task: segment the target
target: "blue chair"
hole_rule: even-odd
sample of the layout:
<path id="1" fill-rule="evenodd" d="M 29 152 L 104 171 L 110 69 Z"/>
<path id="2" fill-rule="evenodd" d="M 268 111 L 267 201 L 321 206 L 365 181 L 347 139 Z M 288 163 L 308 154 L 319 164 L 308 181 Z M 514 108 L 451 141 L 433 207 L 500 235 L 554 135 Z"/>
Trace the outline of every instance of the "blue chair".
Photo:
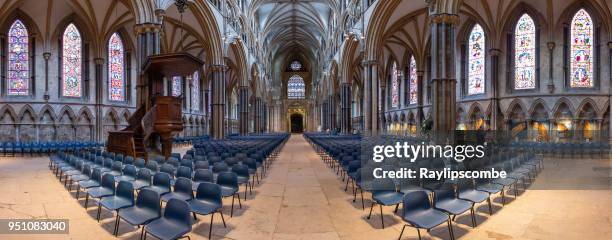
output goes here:
<path id="1" fill-rule="evenodd" d="M 455 216 L 465 213 L 468 210 L 470 210 L 472 221 L 472 226 L 474 227 L 476 226 L 476 222 L 473 208 L 474 204 L 466 200 L 456 198 L 454 189 L 450 188 L 439 190 L 434 190 L 434 207 L 445 212 L 451 216 L 454 221 Z"/>
<path id="2" fill-rule="evenodd" d="M 207 169 L 197 169 L 194 174 L 193 181 L 193 191 L 197 191 L 197 188 L 200 183 L 205 182 L 210 182 L 212 183 L 214 181 L 213 172 Z"/>
<path id="3" fill-rule="evenodd" d="M 145 226 L 145 240 L 147 234 L 153 235 L 155 237 L 162 240 L 171 240 L 186 237 L 190 240 L 190 236 L 183 236 L 190 232 L 192 228 L 190 217 L 190 209 L 188 203 L 184 201 L 176 199 L 171 199 L 165 207 L 163 217 L 152 221 Z"/>
<path id="4" fill-rule="evenodd" d="M 233 217 L 234 201 L 237 195 L 239 188 L 238 180 L 238 176 L 235 173 L 231 172 L 221 172 L 217 177 L 217 183 L 221 188 L 222 197 L 227 197 L 232 196 L 232 203 L 231 212 L 230 216 Z M 240 196 L 238 194 L 239 207 L 242 209 Z"/>
<path id="5" fill-rule="evenodd" d="M 125 181 L 121 181 L 117 186 L 114 196 L 103 197 L 98 203 L 98 208 L 97 217 L 98 223 L 100 219 L 101 207 L 103 207 L 111 211 L 118 211 L 123 208 L 130 207 L 128 206 L 133 206 L 134 202 L 134 189 L 131 183 Z"/>
<path id="6" fill-rule="evenodd" d="M 383 210 L 382 206 L 387 206 L 396 205 L 395 212 L 397 212 L 399 205 L 402 201 L 403 197 L 403 194 L 397 191 L 394 183 L 392 179 L 388 178 L 382 178 L 378 179 L 374 179 L 373 183 L 372 198 L 373 199 L 369 215 L 368 215 L 367 219 L 371 218 L 372 211 L 375 204 L 379 204 L 380 208 L 380 212 L 382 228 L 384 229 Z"/>
<path id="7" fill-rule="evenodd" d="M 143 188 L 144 189 L 148 189 L 152 190 L 156 192 L 161 196 L 170 192 L 171 184 L 170 185 L 171 180 L 169 175 L 167 173 L 163 173 L 159 172 L 161 173 L 156 173 L 153 178 L 153 185 Z"/>
<path id="8" fill-rule="evenodd" d="M 154 161 L 148 161 L 145 166 L 145 167 L 153 172 L 157 172 L 158 170 L 158 163 Z"/>
<path id="9" fill-rule="evenodd" d="M 222 202 L 221 189 L 219 185 L 212 183 L 205 182 L 199 185 L 196 194 L 196 198 L 190 201 L 189 202 L 190 208 L 193 214 L 194 219 L 197 219 L 196 214 L 202 215 L 206 215 L 211 214 L 211 225 L 209 231 L 209 239 L 211 239 L 212 230 L 214 214 L 218 212 L 219 214 L 220 212 L 223 222 L 225 228 L 226 226 L 222 211 Z"/>
<path id="10" fill-rule="evenodd" d="M 250 180 L 249 168 L 245 165 L 241 164 L 237 164 L 232 167 L 232 172 L 236 173 L 238 180 L 239 185 L 242 184 L 246 185 L 245 186 L 244 195 L 245 202 L 246 201 L 247 195 L 247 191 L 251 186 L 251 195 L 252 193 L 252 186 Z"/>
<path id="11" fill-rule="evenodd" d="M 121 176 L 117 176 L 116 180 L 117 182 L 122 181 L 134 181 L 137 176 L 137 171 L 135 166 L 131 165 L 125 165 L 123 168 L 122 174 Z"/>
<path id="12" fill-rule="evenodd" d="M 191 179 L 192 177 L 192 171 L 190 167 L 180 166 L 177 170 L 176 178 L 182 177 L 184 178 Z M 174 179 L 172 179 L 171 183 L 174 185 Z"/>
<path id="13" fill-rule="evenodd" d="M 465 180 L 460 180 L 457 186 L 458 198 L 466 200 L 471 202 L 474 204 L 483 202 L 487 199 L 489 210 L 489 214 L 492 215 L 492 209 L 490 197 L 487 192 L 481 191 L 475 189 L 471 179 L 463 179 Z"/>
<path id="14" fill-rule="evenodd" d="M 102 173 L 100 169 L 96 168 L 92 170 L 91 177 L 87 180 L 77 182 L 77 189 L 76 198 L 78 199 L 79 197 L 80 189 L 82 189 L 86 190 L 93 187 L 98 187 L 101 185 L 102 177 Z"/>
<path id="15" fill-rule="evenodd" d="M 171 199 L 177 199 L 185 201 L 188 201 L 194 198 L 193 197 L 192 183 L 190 179 L 179 177 L 178 179 L 177 177 L 174 187 L 174 191 L 167 194 L 164 194 L 161 198 L 162 201 L 167 202 Z"/>
<path id="16" fill-rule="evenodd" d="M 141 168 L 145 168 L 145 160 L 141 158 L 137 158 L 134 162 L 134 166 L 139 169 Z"/>
<path id="17" fill-rule="evenodd" d="M 109 173 L 110 174 L 116 177 L 122 175 L 122 169 L 123 165 L 122 162 L 118 161 L 115 161 L 113 164 Z"/>
<path id="18" fill-rule="evenodd" d="M 142 169 L 139 169 L 136 179 L 132 182 L 134 189 L 140 190 L 141 189 L 145 187 L 147 187 L 151 185 L 151 181 L 152 175 L 150 170 L 145 168 L 140 168 Z"/>
<path id="19" fill-rule="evenodd" d="M 406 194 L 403 200 L 403 208 L 402 219 L 408 223 L 411 226 L 417 229 L 419 240 L 421 240 L 420 229 L 424 229 L 429 230 L 447 221 L 450 238 L 454 240 L 454 236 L 451 223 L 450 216 L 449 216 L 443 212 L 432 207 L 426 192 L 422 191 L 414 191 Z M 407 225 L 405 223 L 400 233 L 399 239 L 401 239 L 404 230 Z"/>
<path id="20" fill-rule="evenodd" d="M 146 189 L 142 189 L 138 194 L 136 203 L 134 206 L 122 209 L 117 215 L 117 218 L 115 224 L 115 228 L 114 235 L 117 236 L 120 222 L 121 218 L 122 219 L 130 224 L 134 226 L 139 226 L 144 225 L 151 221 L 160 217 L 161 215 L 160 196 L 154 191 Z M 144 228 L 143 226 L 140 238 L 142 239 L 144 232 Z"/>
<path id="21" fill-rule="evenodd" d="M 196 161 L 194 165 L 194 170 L 203 169 L 208 169 L 210 168 L 209 163 L 210 162 L 206 161 L 202 160 L 203 161 Z"/>
<path id="22" fill-rule="evenodd" d="M 92 170 L 91 169 L 91 165 L 89 164 L 84 164 L 82 173 L 78 175 L 74 175 L 70 177 L 69 191 L 71 191 L 72 187 L 72 186 L 76 181 L 76 183 L 90 179 Z"/>
<path id="23" fill-rule="evenodd" d="M 109 174 L 104 174 L 102 177 L 101 185 L 99 187 L 95 187 L 87 189 L 87 193 L 85 203 L 85 208 L 87 208 L 88 204 L 88 200 L 91 195 L 92 198 L 96 198 L 99 199 L 103 197 L 110 196 L 115 194 L 115 180 L 113 175 Z"/>

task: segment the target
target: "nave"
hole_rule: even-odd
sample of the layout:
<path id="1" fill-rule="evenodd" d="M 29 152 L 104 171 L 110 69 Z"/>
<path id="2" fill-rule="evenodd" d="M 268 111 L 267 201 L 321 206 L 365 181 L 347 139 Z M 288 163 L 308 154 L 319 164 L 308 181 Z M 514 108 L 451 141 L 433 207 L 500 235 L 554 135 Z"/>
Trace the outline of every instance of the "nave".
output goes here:
<path id="1" fill-rule="evenodd" d="M 379 211 L 374 211 L 371 219 L 367 219 L 370 194 L 365 192 L 365 211 L 358 200 L 354 203 L 350 186 L 348 192 L 344 191 L 345 184 L 335 171 L 328 167 L 303 136 L 293 134 L 287 141 L 259 184 L 255 183 L 252 195 L 247 193 L 247 200 L 242 202 L 242 209 L 235 207 L 234 216 L 230 217 L 231 198 L 223 198 L 226 229 L 216 215 L 213 227 L 213 239 L 397 239 L 403 225 L 402 219 L 393 213 L 393 207 L 383 207 L 385 229 L 381 228 Z M 524 239 L 600 239 L 611 234 L 608 220 L 610 216 L 612 196 L 609 191 L 593 190 L 538 190 L 546 188 L 539 184 L 565 180 L 569 182 L 578 179 L 566 177 L 570 171 L 578 177 L 588 171 L 591 164 L 604 164 L 604 159 L 583 159 L 582 163 L 558 160 L 554 163 L 548 157 L 547 164 L 531 187 L 514 198 L 510 191 L 506 196 L 506 205 L 502 207 L 500 196 L 495 196 L 492 216 L 488 215 L 486 203 L 477 206 L 477 227 L 472 229 L 469 215 L 460 215 L 453 224 L 455 237 L 462 239 L 487 239 L 491 238 Z M 75 199 L 75 190 L 69 191 L 48 168 L 48 157 L 0 157 L 0 182 L 5 193 L 0 201 L 0 215 L 4 218 L 64 218 L 70 221 L 70 235 L 4 235 L 3 239 L 57 239 L 116 239 L 112 234 L 115 219 L 111 212 L 103 209 L 100 222 L 96 220 L 96 208 L 90 199 L 89 208 L 84 209 L 84 198 Z M 188 236 L 192 239 L 207 239 L 210 217 L 199 216 Z M 120 226 L 118 239 L 139 239 L 140 230 L 124 222 Z M 448 239 L 448 229 L 444 226 L 439 226 L 428 233 L 420 231 L 425 239 Z M 418 236 L 414 229 L 406 228 L 401 239 L 414 239 Z M 176 152 L 183 154 L 190 150 L 191 146 L 177 148 Z M 242 186 L 239 195 L 244 196 Z"/>

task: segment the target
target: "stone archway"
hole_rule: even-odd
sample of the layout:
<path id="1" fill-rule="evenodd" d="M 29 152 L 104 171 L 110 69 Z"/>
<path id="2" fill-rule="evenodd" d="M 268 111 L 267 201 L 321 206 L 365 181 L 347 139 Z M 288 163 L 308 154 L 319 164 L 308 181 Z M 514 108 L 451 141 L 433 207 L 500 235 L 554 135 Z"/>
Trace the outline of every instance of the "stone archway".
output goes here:
<path id="1" fill-rule="evenodd" d="M 304 131 L 304 116 L 300 113 L 294 113 L 290 115 L 290 132 L 293 133 L 303 133 Z"/>

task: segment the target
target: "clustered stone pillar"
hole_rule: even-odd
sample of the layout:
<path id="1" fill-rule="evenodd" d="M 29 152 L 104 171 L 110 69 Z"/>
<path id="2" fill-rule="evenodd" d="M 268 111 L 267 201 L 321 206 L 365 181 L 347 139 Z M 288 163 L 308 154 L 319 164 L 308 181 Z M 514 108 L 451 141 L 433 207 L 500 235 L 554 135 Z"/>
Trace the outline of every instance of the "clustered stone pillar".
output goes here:
<path id="1" fill-rule="evenodd" d="M 378 76 L 377 62 L 374 60 L 367 60 L 362 63 L 364 66 L 364 86 L 363 91 L 364 101 L 363 106 L 364 128 L 364 132 L 368 135 L 378 135 L 378 111 L 379 113 L 378 104 L 378 83 L 377 74 Z"/>
<path id="2" fill-rule="evenodd" d="M 337 120 L 336 111 L 336 104 L 335 97 L 332 93 L 332 95 L 329 95 L 329 120 L 330 118 L 329 126 L 330 130 L 332 130 L 336 128 L 336 118 Z"/>
<path id="3" fill-rule="evenodd" d="M 96 87 L 95 92 L 95 111 L 97 116 L 95 120 L 96 125 L 95 128 L 95 138 L 97 142 L 105 141 L 102 139 L 103 133 L 103 125 L 101 116 L 103 115 L 102 111 L 103 111 L 102 107 L 103 103 L 103 89 L 105 88 L 100 87 Z M 103 70 L 104 58 L 94 58 L 95 66 L 95 86 L 105 86 L 102 84 L 103 80 Z"/>
<path id="4" fill-rule="evenodd" d="M 421 129 L 422 124 L 425 119 L 424 118 L 424 113 L 423 109 L 424 103 L 424 81 L 424 71 L 420 70 L 418 71 L 417 72 L 417 107 L 416 124 L 419 130 L 420 129 Z"/>
<path id="5" fill-rule="evenodd" d="M 346 82 L 344 82 L 341 86 L 341 132 L 344 133 L 350 133 L 351 129 L 351 109 L 352 105 L 351 90 L 351 84 Z"/>
<path id="6" fill-rule="evenodd" d="M 490 49 L 491 57 L 491 88 L 492 94 L 491 101 L 491 111 L 490 126 L 490 130 L 498 130 L 503 127 L 498 125 L 500 121 L 499 110 L 499 95 L 498 91 L 499 71 L 499 57 L 502 52 L 498 49 Z"/>
<path id="7" fill-rule="evenodd" d="M 161 53 L 160 52 L 160 35 L 161 25 L 159 24 L 145 23 L 147 24 L 139 24 L 135 26 L 135 30 L 137 37 L 137 56 L 139 69 L 142 69 L 143 64 L 144 64 L 149 56 Z M 146 104 L 146 98 L 148 90 L 148 87 L 144 78 L 143 72 L 140 72 L 138 82 L 136 86 L 137 96 L 137 106 L 142 106 L 140 105 Z"/>
<path id="8" fill-rule="evenodd" d="M 448 134 L 455 129 L 456 121 L 456 101 L 455 56 L 455 26 L 459 19 L 457 15 L 443 13 L 432 16 L 431 31 L 432 42 L 431 46 L 432 58 L 432 73 L 433 90 L 433 129 L 439 137 L 445 137 L 444 135 Z"/>
<path id="9" fill-rule="evenodd" d="M 323 131 L 327 131 L 325 130 L 329 129 L 329 114 L 328 116 L 329 110 L 329 104 L 328 100 L 324 100 L 323 104 L 322 105 L 322 125 Z"/>
<path id="10" fill-rule="evenodd" d="M 609 54 L 609 61 L 610 69 L 612 69 L 612 42 L 608 42 Z M 611 145 L 612 145 L 612 121 L 609 121 L 608 134 L 608 140 Z M 609 86 L 609 95 L 610 93 L 609 101 L 612 103 L 612 84 L 609 85 Z M 612 104 L 611 104 L 609 104 L 609 110 L 610 118 L 612 118 Z M 612 83 L 612 74 L 609 74 L 610 82 L 611 83 Z"/>
<path id="11" fill-rule="evenodd" d="M 260 133 L 261 131 L 261 98 L 256 96 L 254 109 L 255 117 L 255 133 Z"/>
<path id="12" fill-rule="evenodd" d="M 239 117 L 239 131 L 240 135 L 247 135 L 248 133 L 248 86 L 240 86 L 239 89 L 239 112 L 240 110 Z"/>
<path id="13" fill-rule="evenodd" d="M 210 67 L 212 79 L 212 137 L 215 139 L 223 139 L 225 136 L 224 122 L 225 120 L 225 89 L 226 91 L 225 82 L 225 73 L 226 67 L 222 65 L 214 65 Z"/>

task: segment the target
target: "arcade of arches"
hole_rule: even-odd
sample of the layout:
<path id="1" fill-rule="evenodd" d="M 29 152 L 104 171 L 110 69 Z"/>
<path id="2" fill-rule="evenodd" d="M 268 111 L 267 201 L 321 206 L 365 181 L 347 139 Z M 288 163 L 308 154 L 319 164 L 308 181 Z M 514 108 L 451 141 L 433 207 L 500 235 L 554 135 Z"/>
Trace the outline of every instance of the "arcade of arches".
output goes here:
<path id="1" fill-rule="evenodd" d="M 491 1 L 455 0 L 403 1 L 319 0 L 315 1 L 213 0 L 187 1 L 188 9 L 181 15 L 173 1 L 134 0 L 64 1 L 3 0 L 0 15 L 2 86 L 0 97 L 0 139 L 7 141 L 105 141 L 108 131 L 122 129 L 136 109 L 144 88 L 141 68 L 147 56 L 159 53 L 188 52 L 204 62 L 204 66 L 188 76 L 176 76 L 166 80 L 169 93 L 183 97 L 183 137 L 209 135 L 218 139 L 230 135 L 269 132 L 292 132 L 290 109 L 303 110 L 303 131 L 337 130 L 346 133 L 418 135 L 424 122 L 431 120 L 435 130 L 462 130 L 485 129 L 511 131 L 514 136 L 533 141 L 610 140 L 610 115 L 612 39 L 611 5 L 609 1 Z M 216 77 L 223 79 L 216 86 L 212 83 Z"/>

